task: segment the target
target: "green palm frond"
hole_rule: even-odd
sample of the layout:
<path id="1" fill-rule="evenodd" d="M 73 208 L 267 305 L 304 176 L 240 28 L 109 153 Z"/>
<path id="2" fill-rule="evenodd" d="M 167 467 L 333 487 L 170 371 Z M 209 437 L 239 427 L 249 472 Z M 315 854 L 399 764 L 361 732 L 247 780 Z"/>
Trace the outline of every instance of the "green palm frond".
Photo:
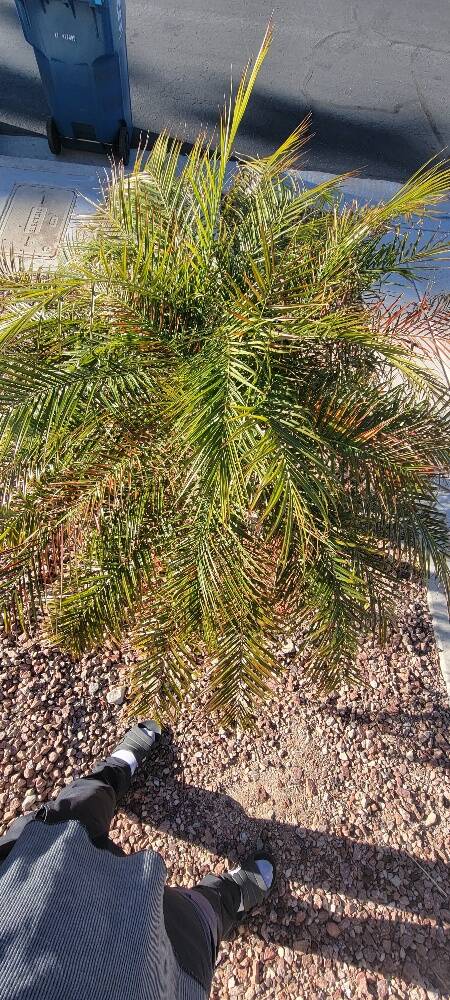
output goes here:
<path id="1" fill-rule="evenodd" d="M 134 481 L 128 489 L 124 488 L 111 504 L 97 514 L 98 528 L 91 528 L 84 543 L 68 565 L 68 570 L 61 578 L 61 593 L 54 595 L 49 604 L 50 619 L 53 633 L 57 640 L 74 652 L 78 652 L 101 641 L 106 629 L 112 635 L 119 635 L 152 578 L 154 571 L 152 539 L 159 503 L 159 488 L 147 489 L 141 479 L 138 492 Z"/>
<path id="2" fill-rule="evenodd" d="M 0 260 L 0 458 L 2 505 L 0 512 L 0 604 L 6 621 L 26 623 L 43 610 L 55 640 L 77 653 L 101 642 L 105 635 L 126 636 L 135 649 L 133 711 L 175 714 L 193 684 L 208 683 L 208 710 L 250 725 L 257 705 L 279 680 L 278 637 L 288 631 L 304 644 L 303 669 L 325 690 L 356 679 L 355 654 L 361 637 L 370 628 L 383 636 L 394 615 L 399 561 L 409 560 L 425 577 L 433 565 L 450 595 L 448 527 L 437 506 L 438 484 L 450 469 L 450 396 L 439 375 L 439 362 L 450 357 L 448 301 L 387 308 L 382 291 L 392 276 L 408 280 L 450 255 L 445 239 L 423 235 L 420 221 L 449 196 L 450 166 L 435 159 L 423 167 L 383 205 L 344 205 L 339 190 L 344 177 L 309 186 L 293 168 L 308 136 L 309 120 L 302 122 L 276 151 L 264 158 L 236 158 L 239 129 L 272 37 L 270 25 L 255 62 L 247 67 L 220 120 L 217 141 L 200 134 L 187 158 L 181 158 L 181 144 L 162 133 L 150 151 L 141 149 L 131 174 L 114 169 L 103 201 L 64 250 L 55 270 L 37 272 L 4 255 Z"/>

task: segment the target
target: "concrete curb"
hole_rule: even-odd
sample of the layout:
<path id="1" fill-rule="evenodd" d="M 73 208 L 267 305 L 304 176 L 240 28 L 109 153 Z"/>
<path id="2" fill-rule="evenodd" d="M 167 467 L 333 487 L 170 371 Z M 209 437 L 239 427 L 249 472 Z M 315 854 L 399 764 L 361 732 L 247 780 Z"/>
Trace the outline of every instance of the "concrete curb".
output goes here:
<path id="1" fill-rule="evenodd" d="M 450 702 L 450 623 L 448 607 L 442 584 L 433 571 L 428 582 L 427 595 L 441 668 L 448 695 Z M 442 489 L 439 496 L 439 508 L 446 515 L 447 523 L 450 527 L 450 481 L 441 483 Z"/>
<path id="2" fill-rule="evenodd" d="M 427 596 L 429 609 L 431 614 L 437 649 L 441 668 L 449 700 L 450 702 L 450 623 L 447 602 L 440 582 L 434 573 L 430 577 L 427 590 Z"/>

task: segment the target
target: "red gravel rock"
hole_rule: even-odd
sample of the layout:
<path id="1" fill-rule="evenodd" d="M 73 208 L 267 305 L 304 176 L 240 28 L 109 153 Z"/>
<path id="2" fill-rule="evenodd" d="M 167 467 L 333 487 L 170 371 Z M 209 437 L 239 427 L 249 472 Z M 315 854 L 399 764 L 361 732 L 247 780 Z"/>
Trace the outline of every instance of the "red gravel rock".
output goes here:
<path id="1" fill-rule="evenodd" d="M 211 998 L 338 1000 L 361 996 L 424 1000 L 450 995 L 449 903 L 450 783 L 447 767 L 450 715 L 423 593 L 415 583 L 405 583 L 398 629 L 390 635 L 384 650 L 368 640 L 360 646 L 361 686 L 319 697 L 303 677 L 301 644 L 294 638 L 298 654 L 289 653 L 285 680 L 265 711 L 255 732 L 228 733 L 199 711 L 199 703 L 188 699 L 170 740 L 166 734 L 146 773 L 138 776 L 112 827 L 112 839 L 127 851 L 153 847 L 165 857 L 171 884 L 191 885 L 210 869 L 217 873 L 255 847 L 268 843 L 277 859 L 279 879 L 270 900 L 246 921 L 240 934 L 222 946 Z M 127 726 L 126 706 L 108 705 L 106 695 L 113 687 L 127 687 L 131 652 L 110 647 L 74 662 L 43 642 L 38 630 L 33 636 L 1 636 L 0 756 L 1 834 L 33 792 L 40 802 L 93 765 L 97 756 L 107 753 Z"/>

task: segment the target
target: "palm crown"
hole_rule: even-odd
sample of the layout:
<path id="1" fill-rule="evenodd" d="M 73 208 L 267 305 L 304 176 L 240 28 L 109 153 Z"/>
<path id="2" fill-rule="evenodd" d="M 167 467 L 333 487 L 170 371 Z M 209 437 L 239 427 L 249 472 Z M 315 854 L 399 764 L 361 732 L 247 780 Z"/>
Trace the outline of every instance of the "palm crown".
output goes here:
<path id="1" fill-rule="evenodd" d="M 135 707 L 175 708 L 198 673 L 198 652 L 209 651 L 210 708 L 246 723 L 278 671 L 273 638 L 289 629 L 301 631 L 312 677 L 328 688 L 354 675 L 354 655 L 361 630 L 386 625 L 399 559 L 414 560 L 425 573 L 431 560 L 448 589 L 446 520 L 436 509 L 436 477 L 449 471 L 449 398 L 428 360 L 428 342 L 415 315 L 382 310 L 382 280 L 389 274 L 407 275 L 448 249 L 443 244 L 412 241 L 398 231 L 398 217 L 422 213 L 436 205 L 449 189 L 450 171 L 438 163 L 423 169 L 385 205 L 338 209 L 332 182 L 310 189 L 286 174 L 306 136 L 305 122 L 270 158 L 240 162 L 229 177 L 227 171 L 238 128 L 271 37 L 269 30 L 252 70 L 248 69 L 222 118 L 217 148 L 206 146 L 202 135 L 182 165 L 179 145 L 161 135 L 146 160 L 140 156 L 130 177 L 117 172 L 93 218 L 53 272 L 18 269 L 3 261 L 0 378 L 3 507 L 1 515 L 1 602 L 7 619 L 29 616 L 45 606 L 56 641 L 77 652 L 126 631 L 141 654 L 134 678 Z M 435 334 L 445 338 L 444 309 L 435 308 Z"/>

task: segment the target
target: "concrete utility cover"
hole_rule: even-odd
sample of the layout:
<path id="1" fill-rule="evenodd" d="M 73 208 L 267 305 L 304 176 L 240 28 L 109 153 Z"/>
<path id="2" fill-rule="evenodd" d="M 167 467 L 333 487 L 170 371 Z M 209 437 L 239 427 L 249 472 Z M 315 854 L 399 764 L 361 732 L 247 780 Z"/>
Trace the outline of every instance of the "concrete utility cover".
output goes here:
<path id="1" fill-rule="evenodd" d="M 27 257 L 52 257 L 56 255 L 59 244 L 65 232 L 75 203 L 77 193 L 73 190 L 37 184 L 22 183 L 14 185 L 0 221 L 0 241 L 6 251 L 12 246 L 16 254 L 23 254 Z"/>

